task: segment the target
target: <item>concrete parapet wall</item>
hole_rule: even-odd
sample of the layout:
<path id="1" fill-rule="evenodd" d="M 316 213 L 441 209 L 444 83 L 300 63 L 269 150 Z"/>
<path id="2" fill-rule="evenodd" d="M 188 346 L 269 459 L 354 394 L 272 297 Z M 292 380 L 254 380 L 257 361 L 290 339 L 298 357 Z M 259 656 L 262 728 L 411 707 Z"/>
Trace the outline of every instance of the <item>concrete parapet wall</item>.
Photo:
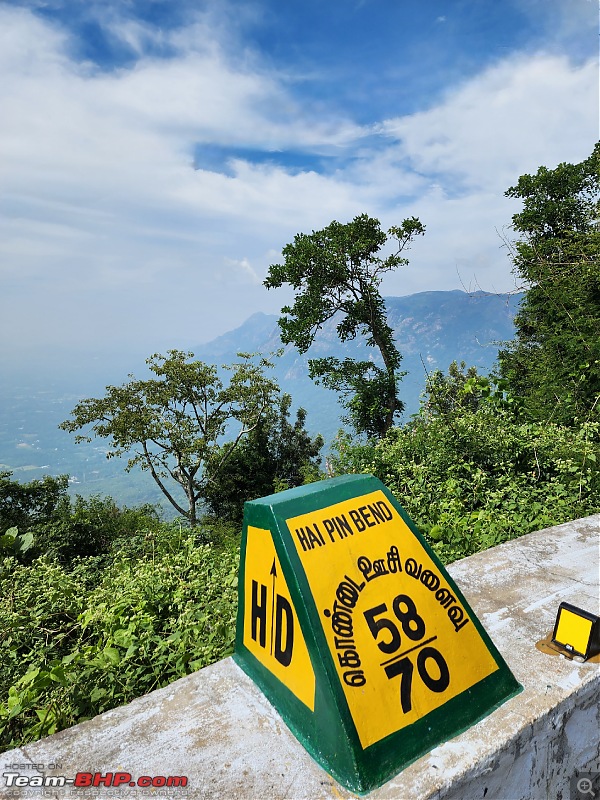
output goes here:
<path id="1" fill-rule="evenodd" d="M 531 534 L 453 564 L 448 569 L 524 689 L 481 722 L 417 760 L 389 782 L 369 794 L 369 798 L 424 800 L 547 800 L 578 800 L 587 796 L 577 791 L 577 778 L 583 773 L 600 773 L 600 666 L 593 663 L 582 664 L 540 652 L 534 644 L 551 632 L 559 603 L 564 600 L 598 614 L 600 514 Z M 111 787 L 57 788 L 6 787 L 6 778 L 0 778 L 0 797 L 24 798 L 156 798 L 290 800 L 352 797 L 310 758 L 260 692 L 229 658 L 122 707 L 31 745 L 2 754 L 2 774 L 74 776 L 78 773 L 130 773 L 133 783 L 141 776 L 187 776 L 187 787 L 168 788 Z"/>

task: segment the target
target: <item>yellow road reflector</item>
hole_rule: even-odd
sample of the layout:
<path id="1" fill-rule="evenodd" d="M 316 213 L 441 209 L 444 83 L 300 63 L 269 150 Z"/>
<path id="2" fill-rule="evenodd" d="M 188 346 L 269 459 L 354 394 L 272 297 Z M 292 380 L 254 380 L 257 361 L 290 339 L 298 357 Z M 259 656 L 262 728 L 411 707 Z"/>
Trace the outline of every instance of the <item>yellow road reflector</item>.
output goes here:
<path id="1" fill-rule="evenodd" d="M 600 618 L 596 615 L 565 602 L 562 602 L 559 607 L 552 637 L 553 642 L 566 650 L 572 655 L 577 655 L 583 657 L 585 661 L 600 652 Z"/>

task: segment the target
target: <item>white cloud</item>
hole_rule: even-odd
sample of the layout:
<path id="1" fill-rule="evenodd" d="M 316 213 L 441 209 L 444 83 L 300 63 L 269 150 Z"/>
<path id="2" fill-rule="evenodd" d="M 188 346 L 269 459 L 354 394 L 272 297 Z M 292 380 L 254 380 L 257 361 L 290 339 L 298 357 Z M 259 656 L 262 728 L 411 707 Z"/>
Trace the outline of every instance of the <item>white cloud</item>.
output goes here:
<path id="1" fill-rule="evenodd" d="M 231 58 L 205 15 L 175 33 L 159 33 L 137 23 L 114 19 L 107 22 L 139 56 L 134 66 L 104 72 L 69 58 L 69 36 L 23 9 L 0 5 L 0 68 L 5 77 L 0 86 L 3 213 L 0 225 L 2 279 L 10 282 L 0 314 L 7 336 L 17 328 L 32 341 L 41 334 L 58 343 L 74 336 L 128 338 L 174 337 L 182 345 L 219 335 L 258 309 L 274 311 L 281 307 L 282 293 L 266 292 L 260 283 L 275 252 L 296 234 L 367 211 L 389 225 L 416 213 L 427 226 L 428 234 L 414 245 L 410 266 L 385 285 L 389 294 L 458 286 L 457 268 L 477 272 L 485 288 L 509 288 L 509 266 L 494 229 L 507 223 L 515 207 L 501 195 L 524 172 L 589 155 L 595 134 L 597 73 L 593 64 L 574 65 L 562 57 L 541 54 L 508 59 L 449 92 L 439 105 L 404 118 L 393 116 L 369 131 L 348 118 L 310 115 L 294 95 L 293 81 L 267 70 L 251 52 Z M 193 169 L 195 148 L 201 143 L 352 155 L 332 173 L 296 172 L 239 158 L 230 164 L 231 175 Z M 150 43 L 170 47 L 174 54 L 167 59 L 144 54 Z M 106 325 L 106 308 L 113 309 L 113 321 Z"/>
<path id="2" fill-rule="evenodd" d="M 257 285 L 262 282 L 250 262 L 247 258 L 237 259 L 224 258 L 224 269 L 217 276 L 217 278 L 231 284 L 248 283 Z"/>
<path id="3" fill-rule="evenodd" d="M 518 207 L 517 202 L 504 197 L 505 190 L 516 182 L 521 174 L 535 172 L 540 165 L 552 167 L 562 161 L 577 162 L 589 155 L 597 137 L 597 65 L 592 62 L 574 66 L 564 57 L 535 54 L 528 57 L 508 59 L 448 93 L 443 102 L 425 111 L 406 117 L 387 120 L 381 126 L 382 133 L 390 138 L 390 150 L 418 173 L 426 188 L 401 212 L 417 214 L 427 226 L 426 237 L 414 244 L 412 258 L 415 268 L 398 274 L 385 283 L 389 294 L 405 293 L 423 288 L 482 288 L 492 291 L 507 291 L 515 288 L 504 237 L 510 238 L 509 222 Z M 425 275 L 417 264 L 426 264 Z"/>
<path id="4" fill-rule="evenodd" d="M 524 172 L 534 170 L 542 164 L 551 166 L 563 161 L 579 160 L 589 154 L 597 135 L 597 104 L 598 68 L 595 58 L 582 65 L 572 65 L 566 57 L 550 56 L 542 53 L 526 57 L 510 58 L 496 65 L 457 89 L 451 89 L 442 104 L 407 117 L 389 119 L 382 124 L 381 131 L 400 142 L 401 150 L 417 171 L 445 175 L 449 185 L 471 190 L 482 188 L 504 190 Z"/>

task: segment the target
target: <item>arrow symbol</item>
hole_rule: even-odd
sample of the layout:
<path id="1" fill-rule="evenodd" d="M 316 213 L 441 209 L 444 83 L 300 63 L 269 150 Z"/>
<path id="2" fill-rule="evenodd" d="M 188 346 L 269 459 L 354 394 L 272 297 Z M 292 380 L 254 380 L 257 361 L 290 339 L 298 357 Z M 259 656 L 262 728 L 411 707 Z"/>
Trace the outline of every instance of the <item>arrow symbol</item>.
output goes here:
<path id="1" fill-rule="evenodd" d="M 271 621 L 270 646 L 270 655 L 273 655 L 274 627 L 275 599 L 275 587 L 277 576 L 276 564 L 276 560 L 274 557 L 270 573 L 272 577 L 272 598 Z"/>

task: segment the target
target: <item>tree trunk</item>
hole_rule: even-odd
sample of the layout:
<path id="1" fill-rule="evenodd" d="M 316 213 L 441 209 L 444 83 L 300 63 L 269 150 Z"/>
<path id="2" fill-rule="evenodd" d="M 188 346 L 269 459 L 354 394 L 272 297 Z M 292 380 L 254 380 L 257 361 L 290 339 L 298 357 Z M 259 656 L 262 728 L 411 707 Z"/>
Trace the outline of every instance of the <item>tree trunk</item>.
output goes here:
<path id="1" fill-rule="evenodd" d="M 185 489 L 188 501 L 189 509 L 187 515 L 191 528 L 197 525 L 196 505 L 197 503 L 194 487 L 193 475 L 189 475 Z"/>
<path id="2" fill-rule="evenodd" d="M 380 335 L 374 323 L 371 328 L 373 339 L 380 352 L 389 377 L 390 385 L 389 391 L 387 397 L 387 402 L 388 412 L 385 419 L 384 428 L 380 438 L 384 438 L 393 425 L 393 421 L 398 402 L 396 386 L 396 373 L 394 364 L 391 356 L 388 350 L 386 343 Z"/>

